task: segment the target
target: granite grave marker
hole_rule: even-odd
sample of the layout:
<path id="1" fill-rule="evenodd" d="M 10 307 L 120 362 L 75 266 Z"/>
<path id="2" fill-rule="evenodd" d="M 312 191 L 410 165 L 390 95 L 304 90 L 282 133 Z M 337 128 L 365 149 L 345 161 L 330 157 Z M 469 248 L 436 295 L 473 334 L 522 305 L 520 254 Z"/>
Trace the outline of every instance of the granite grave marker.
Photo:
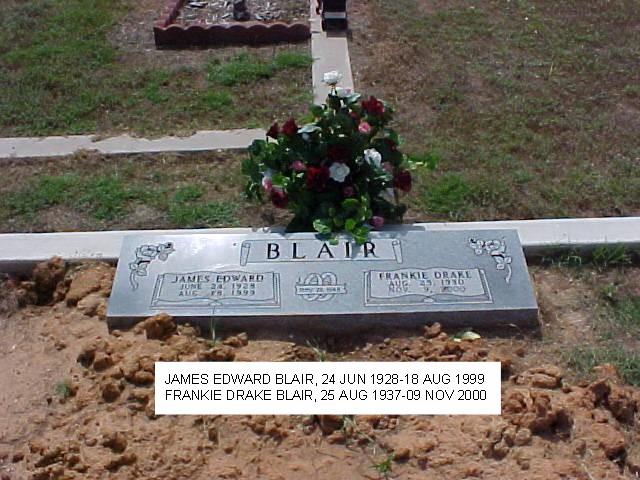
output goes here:
<path id="1" fill-rule="evenodd" d="M 161 312 L 208 326 L 212 318 L 220 325 L 241 328 L 285 328 L 297 326 L 331 331 L 376 326 L 414 326 L 436 321 L 467 326 L 513 324 L 524 326 L 535 324 L 538 311 L 525 260 L 516 230 L 430 231 L 407 229 L 372 233 L 370 241 L 359 247 L 348 237 L 340 237 L 335 245 L 310 233 L 290 234 L 200 234 L 166 235 L 143 234 L 128 236 L 124 240 L 108 310 L 108 324 L 114 328 L 128 325 Z"/>

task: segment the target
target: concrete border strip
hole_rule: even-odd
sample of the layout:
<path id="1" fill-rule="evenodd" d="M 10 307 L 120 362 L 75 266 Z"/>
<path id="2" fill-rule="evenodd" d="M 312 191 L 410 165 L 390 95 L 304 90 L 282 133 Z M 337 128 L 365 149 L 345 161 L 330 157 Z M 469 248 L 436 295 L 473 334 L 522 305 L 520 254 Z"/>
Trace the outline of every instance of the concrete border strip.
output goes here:
<path id="1" fill-rule="evenodd" d="M 322 80 L 325 72 L 337 70 L 344 76 L 338 85 L 343 88 L 354 90 L 354 84 L 352 73 L 346 32 L 323 32 L 321 24 L 321 16 L 315 12 L 316 2 L 311 0 L 310 5 L 311 45 L 313 62 L 312 71 L 312 78 L 314 98 L 314 104 L 321 105 L 325 101 L 330 89 Z"/>
<path id="2" fill-rule="evenodd" d="M 155 139 L 138 138 L 125 135 L 100 139 L 95 135 L 77 135 L 69 136 L 0 138 L 0 159 L 51 157 L 55 157 L 71 155 L 80 151 L 95 151 L 105 154 L 120 154 L 211 151 L 225 149 L 245 149 L 256 139 L 264 138 L 266 131 L 259 129 L 235 129 L 237 130 L 201 131 L 187 137 L 168 136 Z"/>
<path id="3" fill-rule="evenodd" d="M 571 249 L 585 250 L 595 248 L 602 245 L 620 245 L 630 248 L 640 248 L 640 217 L 526 220 L 484 222 L 426 223 L 400 226 L 401 229 L 423 229 L 432 230 L 455 229 L 493 229 L 514 228 L 518 230 L 525 253 L 530 257 L 552 251 Z M 0 272 L 27 272 L 35 263 L 44 261 L 54 256 L 59 256 L 68 261 L 76 262 L 90 260 L 117 261 L 124 236 L 139 233 L 176 234 L 205 233 L 217 234 L 263 232 L 281 232 L 283 229 L 272 229 L 233 228 L 227 229 L 171 230 L 87 232 L 25 234 L 0 234 Z"/>

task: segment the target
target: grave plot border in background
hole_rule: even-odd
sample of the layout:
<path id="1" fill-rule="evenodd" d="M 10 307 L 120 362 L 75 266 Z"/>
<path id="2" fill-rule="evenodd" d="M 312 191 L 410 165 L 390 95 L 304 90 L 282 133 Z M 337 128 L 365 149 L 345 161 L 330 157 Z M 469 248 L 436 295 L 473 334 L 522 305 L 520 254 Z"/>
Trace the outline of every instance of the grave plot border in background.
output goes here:
<path id="1" fill-rule="evenodd" d="M 177 17 L 186 0 L 167 0 L 160 19 L 154 25 L 154 35 L 156 47 L 179 47 L 217 45 L 262 45 L 280 43 L 294 43 L 308 40 L 311 36 L 311 30 L 308 23 L 295 22 L 290 24 L 281 22 L 277 22 L 266 24 L 261 22 L 251 21 L 241 23 L 208 25 L 201 23 L 192 23 L 188 25 L 180 25 L 173 23 Z"/>

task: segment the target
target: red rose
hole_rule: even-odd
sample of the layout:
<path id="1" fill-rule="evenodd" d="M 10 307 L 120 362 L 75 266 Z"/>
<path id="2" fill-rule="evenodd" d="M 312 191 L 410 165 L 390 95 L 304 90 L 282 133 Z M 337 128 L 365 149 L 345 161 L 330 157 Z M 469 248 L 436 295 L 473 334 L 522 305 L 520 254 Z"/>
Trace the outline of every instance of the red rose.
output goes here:
<path id="1" fill-rule="evenodd" d="M 354 196 L 355 192 L 355 189 L 351 186 L 347 186 L 343 188 L 343 196 L 347 198 Z"/>
<path id="2" fill-rule="evenodd" d="M 296 134 L 298 131 L 298 127 L 294 119 L 293 118 L 289 118 L 284 124 L 282 127 L 282 133 L 288 136 L 292 136 Z"/>
<path id="3" fill-rule="evenodd" d="M 395 176 L 394 181 L 394 187 L 405 192 L 410 192 L 412 187 L 412 180 L 411 173 L 407 170 L 399 170 Z"/>
<path id="4" fill-rule="evenodd" d="M 367 100 L 362 100 L 362 106 L 363 110 L 369 114 L 374 115 L 382 115 L 384 112 L 384 104 L 373 96 L 369 96 L 371 97 Z"/>
<path id="5" fill-rule="evenodd" d="M 284 192 L 275 189 L 271 191 L 270 198 L 274 206 L 278 208 L 286 208 L 289 200 L 287 196 Z"/>
<path id="6" fill-rule="evenodd" d="M 397 146 L 395 142 L 392 140 L 388 138 L 385 138 L 384 141 L 386 145 L 389 149 L 390 151 L 394 152 L 397 150 Z"/>
<path id="7" fill-rule="evenodd" d="M 349 155 L 349 151 L 346 147 L 339 145 L 332 145 L 327 148 L 327 155 L 330 160 L 334 162 L 337 161 L 346 161 Z"/>
<path id="8" fill-rule="evenodd" d="M 275 122 L 269 129 L 267 133 L 267 136 L 273 138 L 273 139 L 277 139 L 279 134 L 279 126 L 277 122 Z"/>
<path id="9" fill-rule="evenodd" d="M 305 178 L 307 187 L 311 190 L 318 192 L 320 192 L 324 190 L 328 181 L 330 177 L 330 173 L 329 168 L 325 166 L 317 167 L 312 166 L 307 168 Z"/>

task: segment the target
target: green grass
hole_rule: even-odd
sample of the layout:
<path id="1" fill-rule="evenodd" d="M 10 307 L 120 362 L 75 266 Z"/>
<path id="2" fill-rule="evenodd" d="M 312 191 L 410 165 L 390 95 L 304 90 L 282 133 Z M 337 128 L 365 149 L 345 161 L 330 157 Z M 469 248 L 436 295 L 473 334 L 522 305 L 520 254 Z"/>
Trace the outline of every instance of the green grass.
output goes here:
<path id="1" fill-rule="evenodd" d="M 71 382 L 68 378 L 59 382 L 55 385 L 54 390 L 55 394 L 63 400 L 69 398 L 72 394 L 72 387 Z"/>
<path id="2" fill-rule="evenodd" d="M 302 54 L 295 52 L 283 52 L 278 54 L 270 61 L 266 61 L 256 56 L 245 53 L 238 55 L 227 62 L 221 63 L 217 61 L 210 64 L 208 77 L 210 81 L 216 84 L 224 86 L 232 86 L 244 84 L 254 83 L 260 80 L 272 78 L 278 72 L 293 68 L 303 68 L 311 65 L 313 59 L 308 55 Z"/>
<path id="3" fill-rule="evenodd" d="M 640 45 L 635 40 L 634 23 L 623 19 L 637 18 L 637 1 L 623 0 L 603 10 L 576 0 L 559 3 L 551 0 L 502 2 L 495 0 L 477 3 L 472 10 L 465 2 L 439 2 L 422 9 L 423 2 L 374 0 L 369 23 L 379 25 L 375 44 L 353 43 L 352 60 L 361 77 L 360 89 L 386 99 L 397 109 L 397 129 L 406 141 L 404 151 L 440 151 L 442 160 L 436 173 L 421 174 L 410 200 L 414 217 L 437 220 L 463 220 L 636 215 L 640 210 L 640 146 L 637 139 L 638 85 L 632 66 L 640 60 Z M 365 32 L 354 26 L 354 38 Z M 394 71 L 394 76 L 379 73 Z"/>
<path id="4" fill-rule="evenodd" d="M 55 176 L 45 175 L 33 182 L 28 187 L 9 194 L 6 200 L 5 207 L 8 211 L 15 215 L 20 215 L 31 217 L 44 208 L 58 205 L 67 200 L 73 195 L 73 191 L 77 189 L 80 183 L 80 178 L 74 174 L 64 174 L 66 175 Z"/>
<path id="5" fill-rule="evenodd" d="M 83 190 L 83 193 L 79 199 L 80 204 L 86 206 L 89 210 L 91 215 L 98 220 L 111 220 L 123 214 L 127 203 L 131 200 L 138 198 L 139 194 L 125 185 L 124 181 L 120 176 L 112 175 L 106 176 L 97 176 L 89 180 Z"/>
<path id="6" fill-rule="evenodd" d="M 167 131 L 235 127 L 269 124 L 272 120 L 273 98 L 278 98 L 278 109 L 301 111 L 306 105 L 297 105 L 285 92 L 289 90 L 297 97 L 309 89 L 309 55 L 298 47 L 279 47 L 257 50 L 258 54 L 239 53 L 228 60 L 228 50 L 184 51 L 180 55 L 142 52 L 118 46 L 117 26 L 132 8 L 125 0 L 8 0 L 0 11 L 0 135 L 7 136 L 90 133 L 108 131 L 134 130 L 141 133 L 163 133 Z M 246 87 L 260 81 L 273 82 L 268 88 L 276 94 L 272 98 L 256 97 L 254 88 Z M 215 75 L 208 81 L 208 64 L 220 69 L 222 81 Z"/>
<path id="7" fill-rule="evenodd" d="M 631 385 L 640 386 L 640 354 L 636 351 L 613 345 L 599 346 L 576 347 L 568 352 L 566 358 L 569 365 L 576 370 L 579 375 L 588 377 L 596 366 L 608 363 L 614 365 L 623 379 Z"/>
<path id="8" fill-rule="evenodd" d="M 374 463 L 373 467 L 378 473 L 383 478 L 387 479 L 392 472 L 393 462 L 393 454 L 389 454 L 383 459 L 376 463 Z"/>
<path id="9" fill-rule="evenodd" d="M 575 249 L 555 255 L 547 256 L 542 258 L 542 263 L 546 265 L 552 265 L 560 267 L 579 268 L 590 265 L 594 266 L 598 271 L 604 271 L 619 267 L 627 266 L 632 264 L 634 259 L 640 252 L 632 251 L 621 245 L 604 245 L 595 248 L 592 252 L 582 252 Z"/>
<path id="10" fill-rule="evenodd" d="M 194 227 L 230 227 L 238 224 L 239 203 L 232 200 L 213 200 L 206 195 L 206 186 L 201 184 L 175 188 L 170 185 L 176 180 L 172 177 L 153 175 L 148 179 L 130 179 L 131 173 L 128 165 L 125 169 L 109 173 L 98 173 L 84 177 L 78 174 L 44 175 L 35 178 L 8 194 L 5 201 L 0 201 L 0 212 L 3 219 L 23 219 L 27 221 L 36 221 L 38 214 L 52 207 L 59 207 L 71 211 L 77 210 L 102 223 L 118 222 L 132 214 L 136 206 L 143 205 L 163 213 L 170 223 L 166 226 L 181 228 Z M 168 185 L 158 185 L 157 180 Z"/>
<path id="11" fill-rule="evenodd" d="M 226 201 L 204 202 L 201 200 L 205 192 L 200 187 L 194 186 L 181 187 L 177 189 L 170 202 L 168 212 L 169 218 L 173 224 L 184 227 L 206 227 L 234 226 L 237 222 L 236 216 L 238 208 L 237 204 Z"/>

